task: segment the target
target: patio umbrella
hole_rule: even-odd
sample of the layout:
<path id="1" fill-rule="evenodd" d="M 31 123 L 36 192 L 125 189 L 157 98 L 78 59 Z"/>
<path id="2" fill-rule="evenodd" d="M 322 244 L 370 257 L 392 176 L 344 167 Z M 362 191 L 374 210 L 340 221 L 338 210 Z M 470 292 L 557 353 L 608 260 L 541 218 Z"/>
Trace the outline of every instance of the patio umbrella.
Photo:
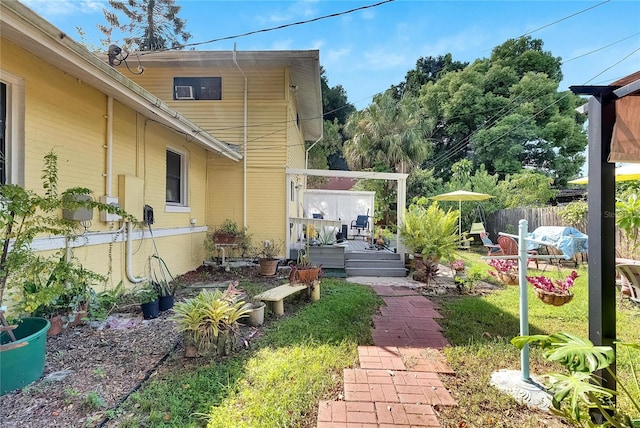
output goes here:
<path id="1" fill-rule="evenodd" d="M 488 199 L 493 197 L 492 195 L 461 190 L 456 191 L 442 194 L 431 197 L 429 198 L 438 201 L 459 201 L 459 233 L 462 237 L 461 224 L 461 205 L 462 201 L 480 201 Z"/>
<path id="2" fill-rule="evenodd" d="M 622 166 L 615 169 L 615 182 L 621 181 L 640 180 L 640 164 L 628 164 Z M 573 184 L 588 184 L 588 175 L 574 180 L 568 181 L 568 183 Z"/>

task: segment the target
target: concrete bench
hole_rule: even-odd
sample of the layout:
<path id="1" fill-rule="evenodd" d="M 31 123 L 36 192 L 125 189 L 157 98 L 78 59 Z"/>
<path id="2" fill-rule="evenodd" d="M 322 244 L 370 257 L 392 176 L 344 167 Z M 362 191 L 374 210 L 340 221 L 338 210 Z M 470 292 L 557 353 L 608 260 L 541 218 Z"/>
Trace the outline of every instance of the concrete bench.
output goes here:
<path id="1" fill-rule="evenodd" d="M 265 291 L 255 296 L 254 299 L 270 302 L 272 310 L 276 315 L 280 316 L 284 315 L 284 308 L 283 299 L 299 291 L 307 289 L 307 285 L 296 285 L 284 284 L 282 285 Z"/>

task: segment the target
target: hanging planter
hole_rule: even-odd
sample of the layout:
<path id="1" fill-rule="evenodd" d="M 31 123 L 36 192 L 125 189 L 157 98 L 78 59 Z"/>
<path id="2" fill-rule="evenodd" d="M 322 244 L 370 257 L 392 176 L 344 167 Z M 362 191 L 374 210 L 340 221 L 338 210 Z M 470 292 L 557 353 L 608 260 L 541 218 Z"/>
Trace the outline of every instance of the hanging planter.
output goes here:
<path id="1" fill-rule="evenodd" d="M 570 293 L 563 294 L 552 292 L 547 291 L 536 288 L 534 291 L 539 299 L 544 303 L 555 306 L 561 306 L 569 302 L 573 299 L 574 295 Z"/>
<path id="2" fill-rule="evenodd" d="M 517 275 L 518 274 L 510 273 L 496 272 L 498 278 L 503 284 L 508 285 L 518 285 L 519 283 L 519 279 Z"/>
<path id="3" fill-rule="evenodd" d="M 490 270 L 489 274 L 496 278 L 501 282 L 506 285 L 518 285 L 519 281 L 517 265 L 513 260 L 507 259 L 490 259 L 489 265 L 493 267 L 496 271 Z"/>
<path id="4" fill-rule="evenodd" d="M 568 290 L 575 285 L 575 280 L 578 276 L 577 271 L 572 271 L 570 275 L 566 277 L 564 281 L 560 280 L 553 280 L 543 276 L 531 277 L 527 277 L 527 281 L 533 285 L 535 294 L 543 303 L 555 306 L 561 306 L 570 302 L 573 298 L 573 294 Z"/>

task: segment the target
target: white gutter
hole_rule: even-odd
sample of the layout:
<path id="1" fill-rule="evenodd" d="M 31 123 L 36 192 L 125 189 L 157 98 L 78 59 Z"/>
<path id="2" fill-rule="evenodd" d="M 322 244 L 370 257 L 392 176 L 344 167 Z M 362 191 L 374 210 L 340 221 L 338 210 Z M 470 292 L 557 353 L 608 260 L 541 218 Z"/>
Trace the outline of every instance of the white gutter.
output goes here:
<path id="1" fill-rule="evenodd" d="M 136 284 L 144 281 L 148 278 L 144 277 L 135 277 L 132 272 L 132 222 L 127 222 L 127 234 L 126 257 L 126 273 L 128 280 L 132 283 Z"/>
<path id="2" fill-rule="evenodd" d="M 110 95 L 107 98 L 107 114 L 106 159 L 105 184 L 105 196 L 110 197 L 112 196 L 112 171 L 113 149 L 113 99 Z"/>
<path id="3" fill-rule="evenodd" d="M 243 121 L 243 227 L 247 228 L 247 145 L 248 141 L 247 136 L 247 105 L 248 93 L 247 76 L 240 67 L 237 62 L 236 55 L 236 45 L 234 42 L 233 59 L 234 63 L 244 78 L 244 97 L 243 104 L 244 102 Z"/>

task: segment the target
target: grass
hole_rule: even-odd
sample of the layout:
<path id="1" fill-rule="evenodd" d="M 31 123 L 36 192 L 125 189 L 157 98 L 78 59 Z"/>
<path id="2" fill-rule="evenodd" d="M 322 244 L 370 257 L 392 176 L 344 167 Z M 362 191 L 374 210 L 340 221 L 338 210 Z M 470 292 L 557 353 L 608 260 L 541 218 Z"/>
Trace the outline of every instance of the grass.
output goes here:
<path id="1" fill-rule="evenodd" d="M 322 299 L 318 302 L 287 308 L 288 317 L 270 322 L 254 348 L 221 361 L 204 361 L 200 367 L 189 364 L 180 369 L 181 356 L 174 357 L 175 371 L 154 379 L 131 398 L 118 419 L 118 426 L 191 427 L 308 427 L 315 426 L 317 403 L 323 399 L 335 399 L 342 386 L 342 369 L 357 364 L 357 344 L 371 344 L 371 316 L 382 303 L 369 288 L 326 277 L 322 283 Z M 508 286 L 487 294 L 474 294 L 434 298 L 441 307 L 443 332 L 451 344 L 443 353 L 456 374 L 440 376 L 458 403 L 458 408 L 438 407 L 438 419 L 443 427 L 566 427 L 559 418 L 518 404 L 509 396 L 489 386 L 491 373 L 501 369 L 520 370 L 520 354 L 509 340 L 519 334 L 519 287 Z M 541 303 L 529 288 L 529 321 L 531 334 L 544 334 L 564 331 L 586 336 L 588 325 L 587 270 L 581 267 L 571 303 L 559 308 Z M 637 327 L 640 310 L 637 305 L 619 301 L 617 317 L 618 338 L 640 344 L 640 331 Z M 530 360 L 531 374 L 536 375 L 563 370 L 545 360 L 538 349 L 532 349 Z M 618 358 L 618 375 L 627 386 L 631 381 L 630 361 L 639 361 L 640 355 L 624 352 Z M 477 253 L 467 252 L 459 254 L 470 265 L 477 265 L 486 272 L 490 269 Z M 549 267 L 536 273 L 563 279 L 572 269 Z M 262 290 L 257 285 L 241 284 L 252 295 Z M 622 398 L 618 403 L 629 410 L 629 403 Z M 487 272 L 483 279 L 490 282 L 494 280 Z"/>
<path id="2" fill-rule="evenodd" d="M 442 409 L 440 421 L 444 427 L 476 426 L 491 427 L 535 427 L 541 424 L 548 426 L 562 426 L 559 420 L 544 413 L 533 411 L 519 405 L 507 395 L 492 389 L 487 391 L 491 373 L 501 369 L 520 370 L 520 352 L 510 342 L 511 338 L 520 334 L 519 325 L 519 287 L 510 286 L 490 294 L 437 298 L 441 308 L 443 332 L 453 346 L 444 350 L 448 363 L 456 373 L 455 377 L 445 378 L 445 384 L 452 392 L 463 412 L 453 409 Z M 530 286 L 528 292 L 530 334 L 549 334 L 559 332 L 569 332 L 587 337 L 588 333 L 588 281 L 586 267 L 581 267 L 577 270 L 580 275 L 573 290 L 575 297 L 569 304 L 559 307 L 547 305 L 538 300 Z M 637 327 L 640 311 L 638 307 L 622 302 L 618 304 L 617 321 L 618 339 L 640 344 L 640 332 Z M 538 375 L 563 370 L 546 361 L 539 350 L 532 349 L 530 359 L 531 375 Z M 630 359 L 640 357 L 639 352 L 631 355 L 627 351 L 618 358 L 618 374 L 626 385 L 632 384 Z M 531 270 L 530 275 L 543 275 L 555 278 L 563 278 L 571 272 L 570 268 L 547 267 L 545 272 Z M 479 254 L 465 253 L 459 255 L 469 264 L 484 263 Z M 630 403 L 623 398 L 618 401 L 621 407 L 630 410 Z"/>
<path id="3" fill-rule="evenodd" d="M 382 303 L 369 287 L 346 283 L 340 280 L 324 279 L 322 283 L 322 298 L 316 303 L 303 305 L 294 315 L 270 323 L 252 351 L 242 352 L 222 361 L 211 361 L 202 367 L 185 367 L 154 380 L 132 396 L 119 419 L 119 426 L 185 427 L 196 426 L 223 427 L 303 427 L 315 424 L 318 399 L 335 398 L 342 383 L 342 369 L 357 365 L 357 345 L 372 344 L 370 319 Z"/>

